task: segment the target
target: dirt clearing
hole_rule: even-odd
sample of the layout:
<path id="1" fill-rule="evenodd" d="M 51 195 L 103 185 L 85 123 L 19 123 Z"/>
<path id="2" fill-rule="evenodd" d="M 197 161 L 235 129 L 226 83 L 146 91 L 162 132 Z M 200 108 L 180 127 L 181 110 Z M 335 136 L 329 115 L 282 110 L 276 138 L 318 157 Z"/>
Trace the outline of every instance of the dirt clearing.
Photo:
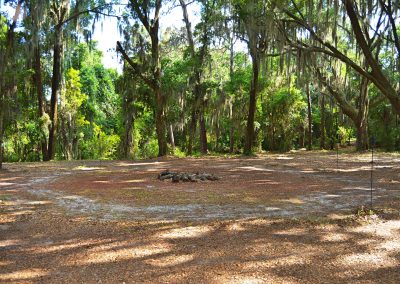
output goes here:
<path id="1" fill-rule="evenodd" d="M 163 283 L 349 283 L 400 283 L 400 155 L 379 154 L 374 165 L 373 204 L 381 214 L 353 219 L 352 211 L 370 203 L 370 155 L 341 154 L 338 165 L 334 154 L 317 152 L 262 156 L 251 158 L 229 158 L 167 159 L 140 161 L 89 161 L 7 164 L 0 174 L 0 282 L 9 283 L 129 283 L 134 282 Z M 221 177 L 216 181 L 182 182 L 161 181 L 156 178 L 164 170 L 179 172 L 204 172 Z"/>

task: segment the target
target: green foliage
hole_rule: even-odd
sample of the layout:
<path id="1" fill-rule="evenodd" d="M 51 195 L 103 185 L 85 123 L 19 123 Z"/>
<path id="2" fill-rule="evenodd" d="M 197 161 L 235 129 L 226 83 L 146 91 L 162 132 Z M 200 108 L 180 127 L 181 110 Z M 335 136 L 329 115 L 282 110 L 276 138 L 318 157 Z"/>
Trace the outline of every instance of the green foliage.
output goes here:
<path id="1" fill-rule="evenodd" d="M 94 134 L 92 139 L 84 141 L 82 146 L 82 157 L 85 159 L 113 159 L 117 158 L 117 154 L 118 146 L 120 142 L 120 137 L 116 134 L 106 134 L 98 125 L 94 125 L 93 130 Z"/>
<path id="2" fill-rule="evenodd" d="M 72 68 L 70 68 L 66 75 L 66 87 L 63 93 L 61 98 L 63 103 L 63 107 L 66 112 L 72 114 L 76 114 L 83 102 L 87 101 L 87 96 L 81 92 L 81 86 L 80 80 L 79 71 Z"/>
<path id="3" fill-rule="evenodd" d="M 352 138 L 353 134 L 353 129 L 351 128 L 347 128 L 344 126 L 339 126 L 338 129 L 338 133 L 340 145 L 342 146 L 346 145 L 347 142 Z"/>
<path id="4" fill-rule="evenodd" d="M 144 158 L 152 158 L 157 157 L 158 151 L 158 144 L 157 139 L 153 138 L 149 140 L 148 140 L 141 145 L 139 152 L 139 157 Z"/>
<path id="5" fill-rule="evenodd" d="M 265 94 L 266 98 L 264 104 L 264 108 L 266 115 L 267 149 L 272 150 L 287 151 L 293 148 L 298 137 L 298 128 L 304 124 L 304 120 L 306 108 L 307 105 L 301 92 L 301 91 L 293 87 L 290 88 L 286 87 L 279 87 L 276 89 L 267 89 Z"/>
<path id="6" fill-rule="evenodd" d="M 376 108 L 371 111 L 370 128 L 370 136 L 374 136 L 376 140 L 376 146 L 381 147 L 387 151 L 400 150 L 400 124 L 393 111 L 392 107 L 386 102 L 381 102 Z"/>
<path id="7" fill-rule="evenodd" d="M 186 153 L 179 148 L 180 147 L 175 147 L 174 151 L 173 151 L 172 155 L 178 158 L 182 158 L 186 157 Z"/>
<path id="8" fill-rule="evenodd" d="M 12 131 L 7 132 L 6 139 L 4 144 L 5 156 L 5 160 L 14 162 L 21 161 L 34 161 L 40 159 L 39 153 L 39 149 L 38 141 L 40 141 L 40 137 L 41 133 L 37 130 L 39 129 L 38 123 L 32 120 L 25 119 L 17 121 Z"/>
<path id="9" fill-rule="evenodd" d="M 158 148 L 155 130 L 155 116 L 157 105 L 154 93 L 154 83 L 160 83 L 166 126 L 173 126 L 176 149 L 170 155 L 184 157 L 190 135 L 192 114 L 197 120 L 193 154 L 199 156 L 199 116 L 204 115 L 208 147 L 211 152 L 225 153 L 229 151 L 240 153 L 244 145 L 249 105 L 249 94 L 252 77 L 252 62 L 249 54 L 259 53 L 261 66 L 256 105 L 254 147 L 256 151 L 286 151 L 304 145 L 307 128 L 305 82 L 310 85 L 312 108 L 312 130 L 314 145 L 325 135 L 325 146 L 333 148 L 338 137 L 343 146 L 354 134 L 354 123 L 339 109 L 340 101 L 328 91 L 321 78 L 312 78 L 312 68 L 317 67 L 347 104 L 347 113 L 357 112 L 360 105 L 360 84 L 362 76 L 347 64 L 329 55 L 334 51 L 311 53 L 314 44 L 319 50 L 324 48 L 323 42 L 329 43 L 355 64 L 365 70 L 373 68 L 364 66 L 362 53 L 353 36 L 352 28 L 342 2 L 286 1 L 199 1 L 201 21 L 192 28 L 194 43 L 194 56 L 188 47 L 186 29 L 160 27 L 160 50 L 161 82 L 152 81 L 154 66 L 159 65 L 151 56 L 151 44 L 147 31 L 129 5 L 123 13 L 120 27 L 125 39 L 123 46 L 128 55 L 140 68 L 132 68 L 125 62 L 123 75 L 104 67 L 102 63 L 103 55 L 96 42 L 90 40 L 92 20 L 99 18 L 92 13 L 82 13 L 81 17 L 63 25 L 62 79 L 61 95 L 58 99 L 57 158 L 98 159 L 117 159 L 126 133 L 130 144 L 129 155 L 135 158 L 157 157 Z M 1 114 L 3 114 L 5 159 L 9 161 L 41 160 L 42 146 L 48 142 L 50 119 L 50 95 L 52 86 L 54 43 L 56 13 L 61 6 L 69 7 L 66 17 L 80 9 L 101 6 L 105 1 L 66 1 L 59 7 L 50 7 L 42 1 L 22 1 L 23 20 L 18 19 L 13 46 L 9 49 L 7 33 L 12 16 L 5 11 L 0 12 L 0 84 Z M 376 136 L 377 146 L 389 150 L 400 150 L 400 124 L 398 115 L 390 102 L 381 100 L 382 93 L 371 83 L 368 92 L 370 104 L 368 120 L 369 136 Z M 400 80 L 390 24 L 385 37 L 377 36 L 376 49 L 372 52 L 379 60 L 378 65 L 393 87 Z M 43 88 L 44 114 L 38 110 L 34 52 L 37 46 L 39 53 Z M 304 19 L 321 38 L 321 42 L 310 36 L 304 25 L 297 24 Z M 302 47 L 310 46 L 306 50 L 288 49 L 286 40 L 291 38 Z M 241 38 L 248 42 L 248 47 L 232 48 Z M 362 14 L 368 5 L 356 1 Z M 147 12 L 154 8 L 155 2 L 150 0 Z M 285 11 L 292 13 L 300 19 L 295 21 Z M 375 12 L 381 12 L 381 5 L 374 5 Z M 321 107 L 322 92 L 324 99 L 324 114 Z M 362 26 L 369 21 L 359 21 Z"/>

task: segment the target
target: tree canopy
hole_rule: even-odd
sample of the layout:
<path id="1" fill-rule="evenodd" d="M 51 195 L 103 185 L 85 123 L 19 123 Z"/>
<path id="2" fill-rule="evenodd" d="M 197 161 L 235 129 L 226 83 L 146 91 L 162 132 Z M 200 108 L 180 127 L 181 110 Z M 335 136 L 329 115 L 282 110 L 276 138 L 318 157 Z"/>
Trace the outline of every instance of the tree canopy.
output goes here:
<path id="1" fill-rule="evenodd" d="M 0 16 L 0 166 L 2 161 L 30 161 L 60 159 L 96 159 L 141 158 L 170 155 L 194 155 L 211 153 L 243 153 L 249 155 L 262 151 L 286 151 L 303 148 L 333 149 L 338 144 L 354 144 L 357 150 L 367 150 L 373 136 L 378 146 L 391 151 L 400 149 L 400 78 L 399 1 L 387 0 L 284 0 L 250 0 L 143 1 L 65 0 L 14 0 L 4 2 Z M 122 72 L 107 68 L 102 64 L 103 53 L 92 38 L 93 32 L 105 17 L 116 17 L 123 40 L 115 43 L 115 51 L 123 65 Z M 161 20 L 173 9 L 181 11 L 180 26 L 163 26 Z M 194 17 L 193 7 L 199 7 L 199 18 Z"/>

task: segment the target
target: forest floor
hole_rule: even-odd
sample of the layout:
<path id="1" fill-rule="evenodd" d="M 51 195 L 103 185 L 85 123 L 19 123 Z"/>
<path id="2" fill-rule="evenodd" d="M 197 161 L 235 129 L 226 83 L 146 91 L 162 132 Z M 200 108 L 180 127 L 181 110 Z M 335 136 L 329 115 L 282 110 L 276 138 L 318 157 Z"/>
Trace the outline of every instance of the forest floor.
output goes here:
<path id="1" fill-rule="evenodd" d="M 11 283 L 239 283 L 400 283 L 400 155 L 380 153 L 375 156 L 373 179 L 373 204 L 377 214 L 365 215 L 359 209 L 370 204 L 371 154 L 340 153 L 338 161 L 334 152 L 302 152 L 271 154 L 248 158 L 230 158 L 212 157 L 179 159 L 169 158 L 138 161 L 87 161 L 5 164 L 5 170 L 0 171 L 0 283 Z M 221 180 L 171 183 L 171 180 L 159 181 L 156 176 L 163 170 L 194 173 L 203 172 L 217 175 Z"/>

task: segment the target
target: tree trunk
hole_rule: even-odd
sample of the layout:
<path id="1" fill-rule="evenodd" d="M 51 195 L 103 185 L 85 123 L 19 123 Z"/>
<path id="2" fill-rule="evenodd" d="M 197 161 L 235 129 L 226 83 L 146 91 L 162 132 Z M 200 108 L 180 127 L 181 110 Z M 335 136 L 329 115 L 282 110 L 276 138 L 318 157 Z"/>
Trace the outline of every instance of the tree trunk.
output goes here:
<path id="1" fill-rule="evenodd" d="M 215 129 L 215 134 L 216 138 L 215 147 L 215 151 L 218 152 L 221 150 L 220 143 L 220 137 L 221 133 L 218 120 L 219 119 L 219 115 L 216 116 Z"/>
<path id="2" fill-rule="evenodd" d="M 159 149 L 158 154 L 159 157 L 166 156 L 167 154 L 167 149 L 166 128 L 166 124 L 164 110 L 164 106 L 163 99 L 161 93 L 161 88 L 156 88 L 158 89 L 154 90 L 156 93 L 156 131 Z"/>
<path id="3" fill-rule="evenodd" d="M 231 123 L 230 127 L 229 142 L 230 142 L 229 153 L 231 153 L 232 154 L 234 150 L 234 124 L 233 107 L 233 103 L 231 100 L 230 105 L 230 123 Z M 231 35 L 229 35 L 230 45 L 230 64 L 229 68 L 230 74 L 230 78 L 231 82 L 233 80 L 234 70 L 234 49 L 233 32 L 231 37 Z"/>
<path id="4" fill-rule="evenodd" d="M 117 42 L 118 50 L 121 51 L 124 57 L 132 67 L 141 77 L 152 90 L 154 94 L 155 104 L 154 110 L 155 116 L 156 132 L 159 149 L 158 156 L 165 156 L 167 152 L 166 126 L 164 109 L 166 101 L 162 92 L 161 71 L 159 37 L 159 28 L 160 12 L 162 5 L 162 0 L 157 0 L 153 2 L 154 6 L 150 7 L 149 1 L 135 1 L 130 1 L 131 7 L 146 30 L 151 39 L 151 64 L 152 76 L 149 78 L 142 74 L 141 70 L 138 70 L 138 65 L 133 62 L 127 55 L 121 46 L 119 42 Z M 150 19 L 148 11 L 154 7 L 154 18 Z"/>
<path id="5" fill-rule="evenodd" d="M 3 160 L 4 152 L 3 142 L 4 136 L 4 122 L 3 124 L 4 118 L 4 111 L 3 104 L 2 102 L 3 98 L 1 98 L 0 103 L 0 169 L 2 169 Z M 3 96 L 2 93 L 1 96 Z"/>
<path id="6" fill-rule="evenodd" d="M 194 139 L 196 131 L 197 125 L 197 114 L 194 108 L 194 106 L 192 109 L 190 125 L 189 133 L 189 137 L 187 153 L 188 155 L 192 155 L 193 149 Z"/>
<path id="7" fill-rule="evenodd" d="M 307 83 L 306 86 L 307 99 L 308 115 L 308 130 L 307 135 L 308 133 L 307 149 L 308 151 L 312 150 L 312 117 L 311 100 L 311 96 L 309 87 L 309 83 Z"/>
<path id="8" fill-rule="evenodd" d="M 323 94 L 321 94 L 321 104 L 320 109 L 321 115 L 320 130 L 321 134 L 320 139 L 320 149 L 325 149 L 325 141 L 326 131 L 326 127 L 325 122 L 326 124 L 325 113 L 325 95 Z"/>
<path id="9" fill-rule="evenodd" d="M 66 112 L 65 111 L 65 107 L 63 103 L 61 103 L 60 110 L 60 127 L 59 133 L 62 139 L 59 140 L 61 140 L 63 144 L 63 148 L 64 158 L 67 160 L 72 160 L 74 157 L 74 140 L 76 140 L 76 135 L 75 127 L 72 120 L 72 115 Z"/>
<path id="10" fill-rule="evenodd" d="M 305 141 L 305 131 L 304 126 L 302 126 L 300 127 L 299 144 L 299 148 L 304 148 L 305 143 L 304 139 Z"/>
<path id="11" fill-rule="evenodd" d="M 234 137 L 234 129 L 233 122 L 231 122 L 232 124 L 230 128 L 230 136 L 229 138 L 230 142 L 229 153 L 231 153 L 231 155 L 234 151 L 234 142 L 235 144 Z"/>
<path id="12" fill-rule="evenodd" d="M 57 125 L 58 121 L 58 100 L 60 96 L 61 86 L 62 65 L 61 61 L 62 51 L 62 25 L 60 26 L 56 26 L 55 33 L 55 40 L 53 54 L 53 69 L 52 86 L 50 112 L 50 118 L 51 122 L 49 134 L 49 138 L 48 151 L 46 160 L 48 161 L 54 159 L 55 154 L 56 132 Z"/>
<path id="13" fill-rule="evenodd" d="M 245 140 L 244 155 L 252 155 L 252 148 L 254 141 L 254 125 L 256 106 L 256 100 L 258 89 L 258 81 L 260 66 L 260 60 L 257 52 L 251 52 L 252 64 L 252 79 L 250 92 L 249 97 L 249 109 L 247 121 L 246 136 Z"/>
<path id="14" fill-rule="evenodd" d="M 368 135 L 368 129 L 367 120 L 364 121 L 357 125 L 357 138 L 356 147 L 357 151 L 361 151 L 368 150 L 369 146 Z"/>
<path id="15" fill-rule="evenodd" d="M 356 147 L 357 151 L 361 151 L 368 150 L 369 146 L 368 135 L 368 123 L 369 101 L 368 92 L 369 80 L 363 77 L 362 77 L 361 81 L 360 92 L 360 97 L 358 110 L 358 114 L 356 123 L 357 133 Z"/>
<path id="16" fill-rule="evenodd" d="M 185 24 L 187 35 L 189 51 L 190 51 L 192 59 L 196 60 L 191 80 L 195 82 L 194 91 L 194 101 L 192 107 L 192 113 L 190 125 L 190 131 L 187 155 L 191 155 L 195 137 L 197 120 L 199 117 L 200 129 L 200 135 L 201 153 L 205 154 L 208 152 L 207 145 L 206 129 L 204 119 L 204 96 L 202 86 L 201 87 L 204 61 L 208 46 L 209 39 L 208 35 L 209 31 L 207 25 L 208 14 L 212 10 L 206 5 L 206 14 L 204 24 L 202 31 L 201 41 L 202 45 L 199 51 L 198 55 L 196 55 L 192 31 L 187 10 L 187 5 L 184 0 L 179 0 L 182 8 L 183 20 Z"/>
<path id="17" fill-rule="evenodd" d="M 197 82 L 199 80 L 198 73 L 194 72 L 194 76 L 196 76 L 196 84 L 194 88 L 194 101 L 192 105 L 191 116 L 189 131 L 189 138 L 187 150 L 187 155 L 192 155 L 193 151 L 193 147 L 195 136 L 197 125 L 197 112 L 198 94 L 198 90 L 199 86 Z M 183 16 L 183 21 L 184 19 L 187 35 L 188 45 L 192 58 L 195 58 L 195 53 L 193 37 L 191 29 L 191 25 L 188 14 L 187 9 L 187 5 L 184 0 L 179 0 L 181 5 Z"/>
<path id="18" fill-rule="evenodd" d="M 171 123 L 169 126 L 169 131 L 170 141 L 173 153 L 175 150 L 175 141 L 173 129 L 173 125 Z"/>
<path id="19" fill-rule="evenodd" d="M 134 127 L 134 97 L 133 93 L 129 90 L 128 91 L 125 95 L 123 100 L 124 122 L 124 135 L 122 143 L 122 158 L 127 159 L 132 159 L 133 157 L 133 153 L 134 139 L 133 135 Z"/>
<path id="20" fill-rule="evenodd" d="M 167 155 L 166 125 L 164 109 L 165 105 L 165 101 L 164 97 L 162 93 L 161 82 L 161 73 L 160 54 L 160 50 L 158 34 L 159 30 L 159 19 L 157 18 L 155 22 L 151 28 L 149 33 L 151 38 L 151 51 L 153 71 L 154 84 L 153 84 L 152 88 L 155 94 L 156 109 L 156 130 L 159 149 L 158 155 L 159 157 Z"/>
<path id="21" fill-rule="evenodd" d="M 38 113 L 39 119 L 42 119 L 45 112 L 43 98 L 44 100 L 43 91 L 43 84 L 41 68 L 41 64 L 40 51 L 39 43 L 38 41 L 35 45 L 34 54 L 34 71 L 35 69 L 34 78 L 34 83 L 36 87 L 37 98 L 38 104 Z M 45 160 L 47 156 L 47 143 L 46 141 L 47 139 L 42 131 L 41 132 L 41 143 L 42 159 Z"/>
<path id="22" fill-rule="evenodd" d="M 208 152 L 207 140 L 206 127 L 204 116 L 204 115 L 205 114 L 201 113 L 199 118 L 200 130 L 200 135 L 201 149 L 201 153 L 203 154 L 207 154 Z"/>
<path id="23" fill-rule="evenodd" d="M 374 56 L 370 47 L 364 35 L 361 27 L 359 21 L 357 14 L 354 7 L 354 1 L 350 0 L 343 0 L 346 8 L 347 14 L 350 20 L 353 31 L 357 42 L 365 57 L 366 62 L 370 68 L 370 79 L 377 87 L 387 98 L 390 102 L 397 114 L 400 114 L 400 97 L 393 86 L 391 84 L 387 76 L 383 72 L 380 64 Z"/>
<path id="24" fill-rule="evenodd" d="M 3 165 L 4 151 L 4 143 L 5 121 L 5 103 L 4 101 L 7 96 L 10 97 L 16 92 L 16 87 L 15 76 L 11 76 L 10 74 L 6 77 L 6 73 L 10 71 L 14 72 L 13 68 L 15 67 L 14 52 L 14 48 L 15 30 L 17 23 L 17 19 L 18 19 L 22 9 L 23 0 L 19 0 L 16 7 L 12 22 L 8 25 L 8 29 L 6 37 L 5 49 L 3 48 L 0 49 L 0 168 L 1 170 Z M 2 29 L 4 26 L 2 24 Z"/>

